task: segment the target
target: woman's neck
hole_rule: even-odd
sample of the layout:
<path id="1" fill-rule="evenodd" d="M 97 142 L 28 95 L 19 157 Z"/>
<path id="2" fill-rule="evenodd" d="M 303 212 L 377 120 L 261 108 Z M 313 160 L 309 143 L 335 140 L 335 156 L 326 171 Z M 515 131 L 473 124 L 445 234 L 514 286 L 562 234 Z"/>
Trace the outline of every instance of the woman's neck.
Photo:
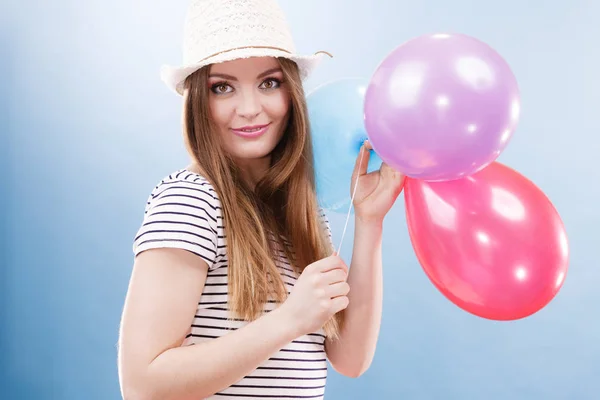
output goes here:
<path id="1" fill-rule="evenodd" d="M 268 156 L 263 158 L 257 159 L 237 159 L 236 163 L 238 167 L 242 178 L 253 188 L 254 188 L 259 181 L 265 176 L 270 167 L 272 157 Z"/>
<path id="2" fill-rule="evenodd" d="M 236 163 L 241 177 L 251 188 L 255 188 L 256 184 L 261 180 L 270 168 L 271 158 L 272 157 L 268 156 L 260 159 L 236 159 Z M 201 169 L 194 161 L 186 169 L 195 173 L 200 173 Z"/>

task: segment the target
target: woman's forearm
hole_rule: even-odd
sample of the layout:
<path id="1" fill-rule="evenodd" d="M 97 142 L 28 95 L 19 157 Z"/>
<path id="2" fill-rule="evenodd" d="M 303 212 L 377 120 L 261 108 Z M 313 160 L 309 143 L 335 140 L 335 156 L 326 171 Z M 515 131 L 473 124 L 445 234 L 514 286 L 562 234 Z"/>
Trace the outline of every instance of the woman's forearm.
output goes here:
<path id="1" fill-rule="evenodd" d="M 144 377 L 138 383 L 131 400 L 187 400 L 204 398 L 228 387 L 241 379 L 294 339 L 296 335 L 288 318 L 279 308 L 269 313 L 237 330 L 221 337 L 202 343 L 191 346 L 173 348 L 161 354 L 150 364 Z"/>
<path id="2" fill-rule="evenodd" d="M 364 222 L 357 218 L 355 226 L 355 234 L 351 265 L 349 269 L 348 283 L 350 287 L 349 298 L 349 304 L 345 312 L 345 324 L 338 340 L 326 342 L 328 356 L 334 368 L 339 372 L 347 376 L 354 377 L 359 376 L 367 370 L 371 363 L 375 352 L 381 321 L 383 289 L 382 284 L 382 222 Z"/>

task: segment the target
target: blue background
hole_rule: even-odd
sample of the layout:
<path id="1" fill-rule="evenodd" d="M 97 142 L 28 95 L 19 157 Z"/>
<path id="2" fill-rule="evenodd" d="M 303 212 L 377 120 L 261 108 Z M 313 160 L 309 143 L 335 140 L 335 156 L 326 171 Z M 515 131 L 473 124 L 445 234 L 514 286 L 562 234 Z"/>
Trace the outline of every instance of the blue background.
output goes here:
<path id="1" fill-rule="evenodd" d="M 131 244 L 150 190 L 165 175 L 187 163 L 180 130 L 180 98 L 167 90 L 157 77 L 161 63 L 179 63 L 182 24 L 187 1 L 85 0 L 25 1 L 4 3 L 0 18 L 0 127 L 1 209 L 0 343 L 2 376 L 0 397 L 8 399 L 119 399 L 116 353 L 120 315 L 132 265 Z M 544 2 L 460 0 L 399 1 L 283 0 L 300 51 L 328 50 L 334 54 L 307 83 L 307 91 L 324 82 L 347 76 L 368 77 L 386 54 L 403 41 L 425 33 L 451 31 L 466 33 L 487 42 L 507 59 L 519 81 L 523 99 L 520 127 L 500 159 L 533 180 L 552 200 L 565 222 L 571 246 L 570 269 L 563 289 L 548 307 L 526 320 L 501 324 L 476 318 L 454 307 L 433 288 L 417 263 L 408 238 L 402 198 L 386 219 L 384 240 L 385 296 L 383 324 L 376 357 L 370 371 L 355 381 L 330 372 L 327 399 L 597 399 L 600 392 L 600 348 L 598 243 L 600 170 L 597 165 L 600 148 L 598 113 L 600 105 L 600 55 L 598 51 L 600 3 L 593 0 Z M 330 214 L 334 236 L 340 240 L 345 215 Z M 350 258 L 352 223 L 343 248 L 344 258 Z"/>

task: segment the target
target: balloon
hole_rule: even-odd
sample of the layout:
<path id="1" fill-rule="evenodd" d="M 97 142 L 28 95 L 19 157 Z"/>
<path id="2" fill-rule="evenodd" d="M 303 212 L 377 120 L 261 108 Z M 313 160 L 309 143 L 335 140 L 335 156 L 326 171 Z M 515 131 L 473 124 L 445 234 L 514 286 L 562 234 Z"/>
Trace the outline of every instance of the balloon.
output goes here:
<path id="1" fill-rule="evenodd" d="M 307 102 L 312 138 L 317 191 L 318 200 L 322 208 L 333 211 L 348 212 L 351 198 L 351 178 L 360 149 L 367 136 L 364 126 L 363 112 L 364 106 L 364 95 L 368 81 L 355 78 L 349 78 L 331 82 L 317 88 L 307 96 Z M 379 168 L 382 160 L 371 152 L 368 167 L 369 171 Z"/>
<path id="2" fill-rule="evenodd" d="M 444 182 L 430 182 L 407 179 L 404 190 L 406 213 L 411 241 L 418 259 L 426 274 L 435 286 L 445 297 L 464 310 L 481 317 L 494 320 L 513 320 L 526 317 L 545 307 L 554 297 L 562 286 L 567 273 L 569 252 L 566 232 L 558 213 L 544 193 L 530 181 L 514 170 L 497 161 L 470 177 Z"/>
<path id="3" fill-rule="evenodd" d="M 430 181 L 441 181 L 455 179 L 473 174 L 495 160 L 505 148 L 518 124 L 520 105 L 520 97 L 517 82 L 509 66 L 501 56 L 487 45 L 476 39 L 461 34 L 435 34 L 415 38 L 394 49 L 377 68 L 369 83 L 365 98 L 365 123 L 369 139 L 374 149 L 384 162 L 409 177 Z"/>

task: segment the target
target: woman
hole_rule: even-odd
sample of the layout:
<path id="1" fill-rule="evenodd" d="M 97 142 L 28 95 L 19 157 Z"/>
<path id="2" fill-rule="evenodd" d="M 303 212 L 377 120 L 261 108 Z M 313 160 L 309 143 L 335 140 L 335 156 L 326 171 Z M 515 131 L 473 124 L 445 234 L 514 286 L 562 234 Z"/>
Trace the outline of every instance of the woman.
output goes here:
<path id="1" fill-rule="evenodd" d="M 164 178 L 150 194 L 143 222 L 134 242 L 135 263 L 124 308 L 119 345 L 119 375 L 124 399 L 281 398 L 323 398 L 327 371 L 326 359 L 339 373 L 356 378 L 368 368 L 374 355 L 381 317 L 382 287 L 381 243 L 383 219 L 402 189 L 403 177 L 383 164 L 381 170 L 367 175 L 368 145 L 361 150 L 352 182 L 359 176 L 359 184 L 354 198 L 356 229 L 350 270 L 333 251 L 327 220 L 317 205 L 309 128 L 302 82 L 321 56 L 297 56 L 282 12 L 274 0 L 193 0 L 187 16 L 184 45 L 185 67 L 163 70 L 163 80 L 184 98 L 184 137 L 192 159 L 191 165 Z"/>

